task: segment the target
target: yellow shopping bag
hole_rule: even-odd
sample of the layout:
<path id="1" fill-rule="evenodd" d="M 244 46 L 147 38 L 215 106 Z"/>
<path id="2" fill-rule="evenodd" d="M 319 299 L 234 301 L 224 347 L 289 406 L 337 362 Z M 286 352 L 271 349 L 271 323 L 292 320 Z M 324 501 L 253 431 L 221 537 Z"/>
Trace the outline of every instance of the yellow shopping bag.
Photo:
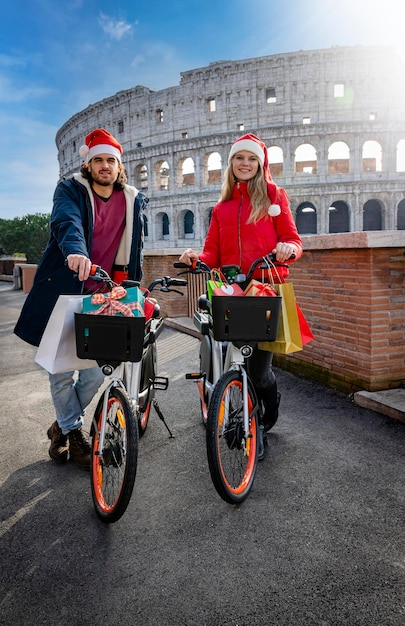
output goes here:
<path id="1" fill-rule="evenodd" d="M 276 340 L 271 342 L 258 342 L 258 349 L 276 353 L 287 354 L 302 350 L 303 346 L 297 309 L 297 305 L 294 292 L 293 283 L 282 283 L 274 285 L 278 295 L 282 297 L 278 331 Z"/>

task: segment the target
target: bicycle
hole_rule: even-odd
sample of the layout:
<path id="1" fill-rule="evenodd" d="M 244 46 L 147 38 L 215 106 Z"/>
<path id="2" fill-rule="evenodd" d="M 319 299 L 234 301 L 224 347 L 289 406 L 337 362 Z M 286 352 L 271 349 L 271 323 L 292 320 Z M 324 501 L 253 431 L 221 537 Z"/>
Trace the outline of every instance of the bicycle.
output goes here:
<path id="1" fill-rule="evenodd" d="M 159 304 L 154 303 L 151 317 L 147 320 L 144 315 L 130 317 L 107 315 L 89 315 L 85 313 L 75 313 L 76 345 L 78 358 L 96 360 L 103 373 L 111 379 L 99 399 L 93 416 L 90 435 L 92 439 L 90 473 L 92 497 L 96 512 L 100 519 L 107 523 L 115 522 L 122 517 L 130 501 L 136 477 L 139 437 L 144 434 L 148 424 L 152 404 L 169 433 L 169 438 L 173 437 L 155 397 L 155 390 L 167 390 L 169 380 L 165 377 L 157 376 L 157 354 L 156 341 L 163 327 Z M 166 276 L 152 282 L 148 289 L 149 294 L 160 285 L 160 291 L 183 293 L 171 287 L 183 287 L 187 284 L 186 280 Z M 111 291 L 115 284 L 107 273 L 98 266 L 92 266 L 91 277 Z M 139 287 L 139 282 L 126 280 L 122 282 L 122 287 Z"/>
<path id="2" fill-rule="evenodd" d="M 194 313 L 194 324 L 202 335 L 199 353 L 200 372 L 186 374 L 186 378 L 196 381 L 199 393 L 202 420 L 206 428 L 206 443 L 208 463 L 212 481 L 219 495 L 228 503 L 237 504 L 245 500 L 252 488 L 257 468 L 258 456 L 258 430 L 263 411 L 262 403 L 258 399 L 254 386 L 246 371 L 246 361 L 251 355 L 254 347 L 258 341 L 272 341 L 276 339 L 281 302 L 281 297 L 227 296 L 212 296 L 212 304 L 205 294 L 198 299 L 198 309 Z M 275 258 L 271 255 L 257 259 L 252 265 L 247 275 L 242 274 L 239 266 L 226 266 L 221 268 L 229 283 L 238 283 L 246 287 L 257 269 L 269 269 L 269 260 L 274 265 Z M 191 266 L 176 261 L 173 267 L 182 268 L 193 274 L 210 273 L 210 268 L 200 260 Z"/>

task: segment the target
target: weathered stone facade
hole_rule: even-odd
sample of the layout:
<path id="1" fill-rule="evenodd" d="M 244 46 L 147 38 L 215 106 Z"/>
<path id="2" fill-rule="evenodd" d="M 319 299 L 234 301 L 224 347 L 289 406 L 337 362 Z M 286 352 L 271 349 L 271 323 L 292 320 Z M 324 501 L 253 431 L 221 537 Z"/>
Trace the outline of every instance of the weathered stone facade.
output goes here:
<path id="1" fill-rule="evenodd" d="M 247 132 L 257 133 L 270 149 L 271 169 L 276 182 L 287 190 L 299 231 L 303 234 L 373 230 L 405 230 L 405 66 L 389 47 L 346 47 L 282 54 L 236 61 L 219 61 L 204 67 L 182 73 L 179 85 L 158 91 L 139 86 L 118 93 L 88 107 L 68 120 L 57 133 L 56 141 L 59 153 L 60 176 L 69 176 L 80 167 L 79 149 L 87 132 L 96 127 L 104 127 L 115 135 L 124 147 L 124 162 L 130 183 L 146 191 L 150 199 L 147 212 L 148 226 L 145 249 L 182 249 L 191 245 L 197 249 L 202 245 L 209 222 L 210 212 L 219 197 L 222 177 L 231 144 L 239 136 Z"/>

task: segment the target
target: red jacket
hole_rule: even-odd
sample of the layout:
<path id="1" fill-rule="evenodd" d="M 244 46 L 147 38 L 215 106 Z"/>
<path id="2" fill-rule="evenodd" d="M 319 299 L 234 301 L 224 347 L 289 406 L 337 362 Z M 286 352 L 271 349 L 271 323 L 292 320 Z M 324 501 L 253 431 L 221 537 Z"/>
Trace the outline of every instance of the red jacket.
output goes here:
<path id="1" fill-rule="evenodd" d="M 250 201 L 247 190 L 247 183 L 240 182 L 234 186 L 231 200 L 220 202 L 214 207 L 211 220 L 203 250 L 199 257 L 204 262 L 212 268 L 218 268 L 224 265 L 234 264 L 240 266 L 243 273 L 247 273 L 253 261 L 272 252 L 278 242 L 297 244 L 298 250 L 296 260 L 302 255 L 302 242 L 295 225 L 289 205 L 288 196 L 284 190 L 273 185 L 276 190 L 272 202 L 280 206 L 281 212 L 277 217 L 268 215 L 254 223 L 247 223 L 251 208 Z M 279 268 L 280 277 L 288 276 L 288 268 Z"/>

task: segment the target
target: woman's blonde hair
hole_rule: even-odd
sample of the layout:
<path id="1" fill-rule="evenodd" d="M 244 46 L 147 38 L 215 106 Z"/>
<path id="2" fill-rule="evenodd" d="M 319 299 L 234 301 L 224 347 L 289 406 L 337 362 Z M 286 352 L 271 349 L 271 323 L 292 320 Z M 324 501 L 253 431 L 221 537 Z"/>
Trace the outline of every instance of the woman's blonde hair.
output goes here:
<path id="1" fill-rule="evenodd" d="M 271 203 L 268 195 L 267 184 L 264 177 L 264 170 L 259 160 L 259 166 L 256 174 L 247 184 L 248 192 L 251 203 L 251 212 L 247 223 L 254 223 L 268 214 L 268 209 Z M 234 186 L 237 182 L 233 173 L 232 164 L 232 159 L 224 172 L 224 181 L 222 187 L 220 200 L 223 202 L 229 200 L 232 196 Z"/>

